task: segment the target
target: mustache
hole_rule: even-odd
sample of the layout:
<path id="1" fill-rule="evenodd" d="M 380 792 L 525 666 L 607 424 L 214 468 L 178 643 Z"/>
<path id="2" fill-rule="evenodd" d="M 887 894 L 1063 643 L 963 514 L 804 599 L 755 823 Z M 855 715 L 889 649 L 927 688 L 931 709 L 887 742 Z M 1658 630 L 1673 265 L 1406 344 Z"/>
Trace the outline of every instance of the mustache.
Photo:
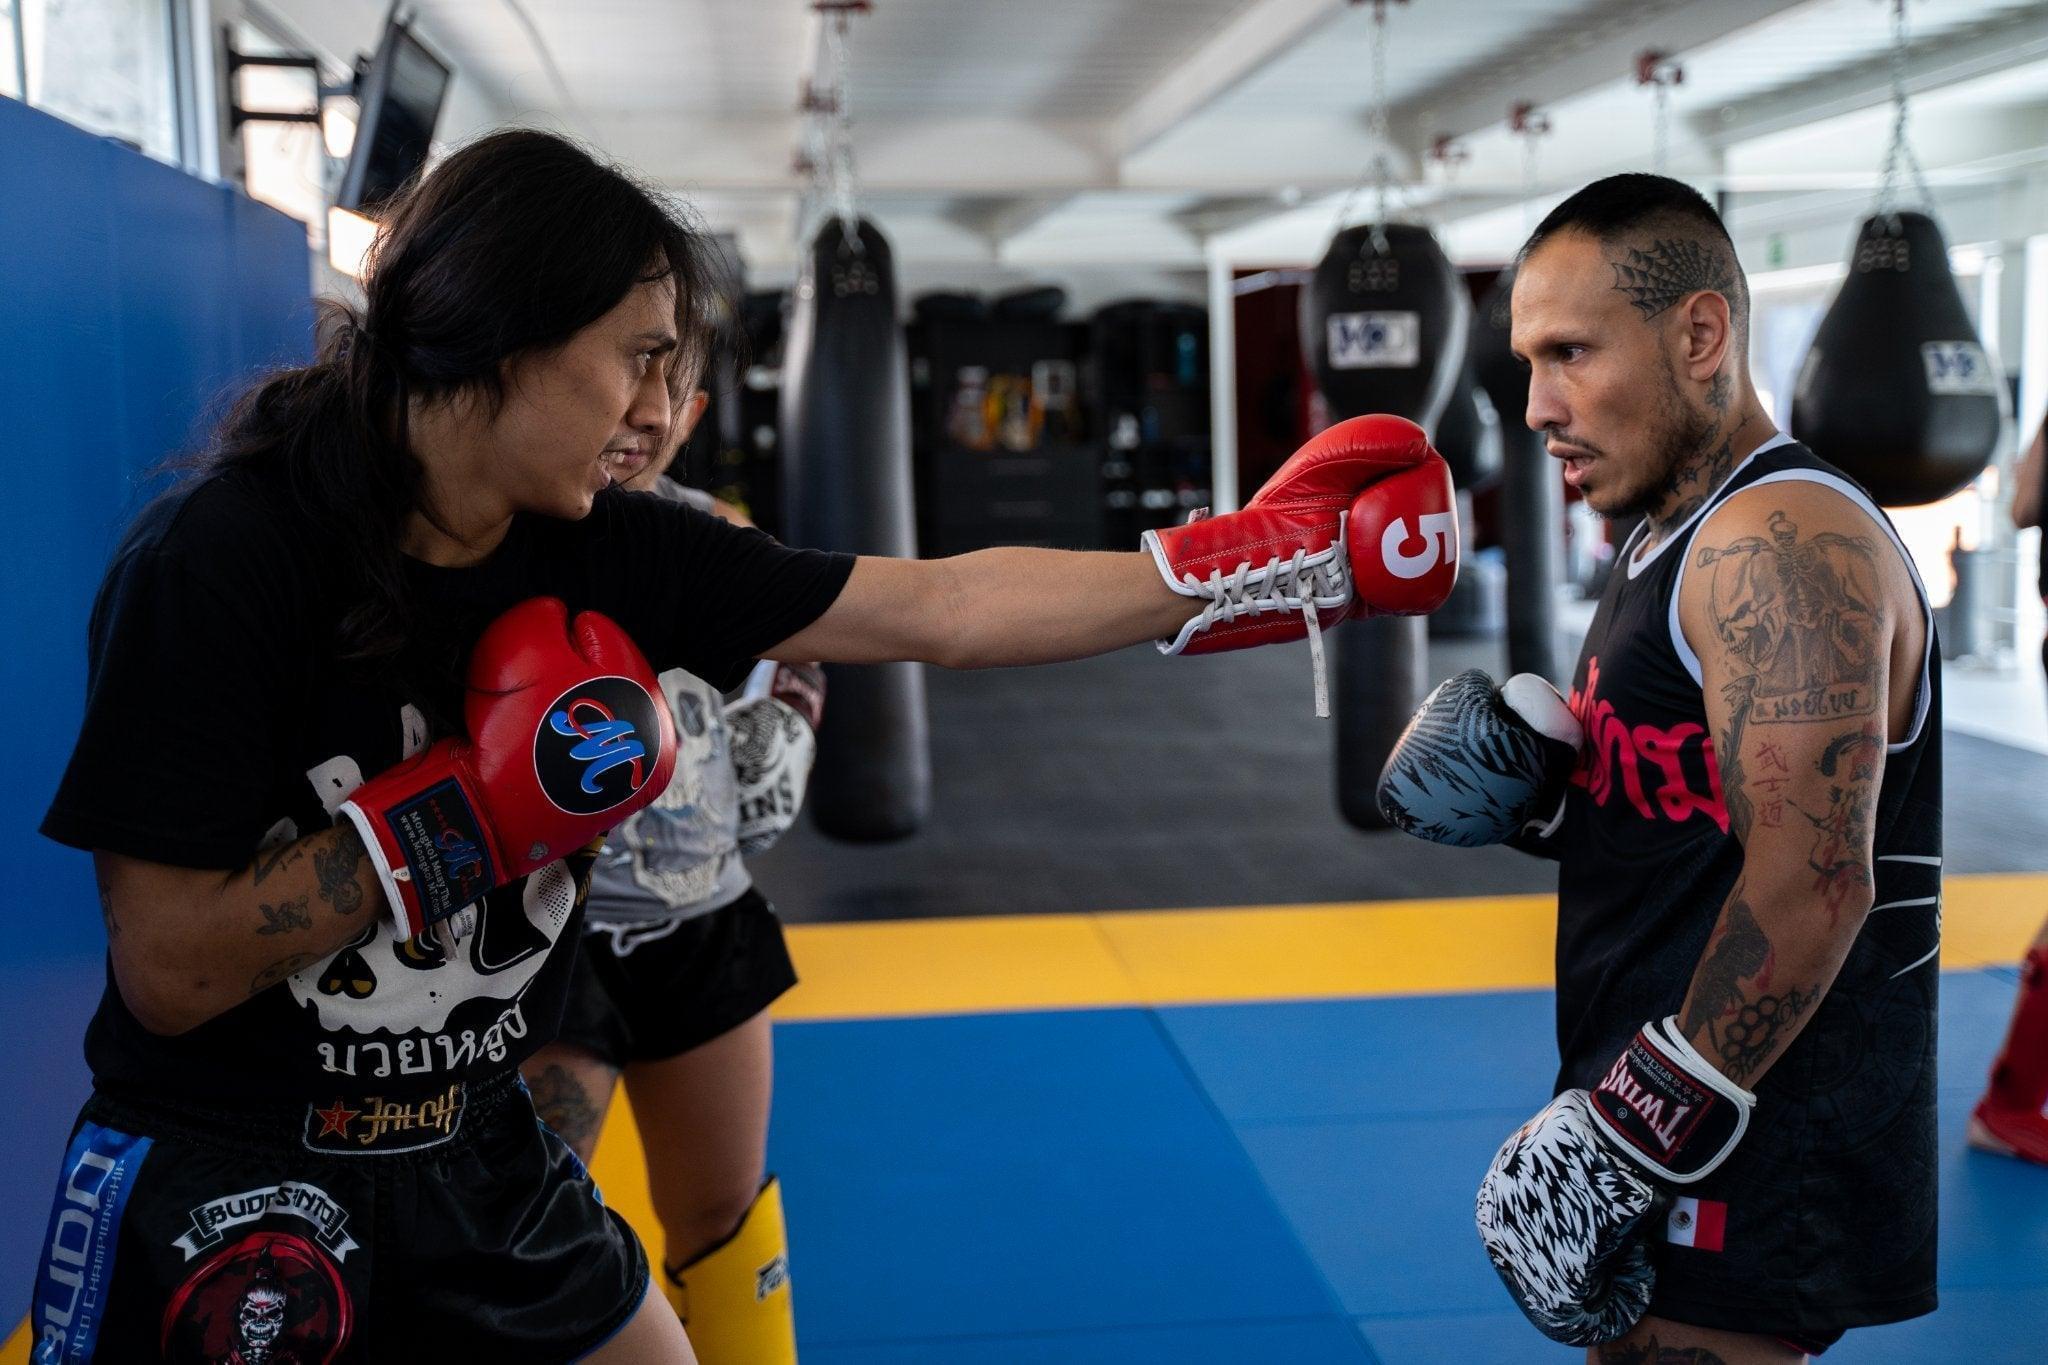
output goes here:
<path id="1" fill-rule="evenodd" d="M 1558 433 L 1546 434 L 1546 450 L 1554 457 L 1562 458 L 1571 455 L 1590 457 L 1599 457 L 1605 454 L 1599 447 Z"/>

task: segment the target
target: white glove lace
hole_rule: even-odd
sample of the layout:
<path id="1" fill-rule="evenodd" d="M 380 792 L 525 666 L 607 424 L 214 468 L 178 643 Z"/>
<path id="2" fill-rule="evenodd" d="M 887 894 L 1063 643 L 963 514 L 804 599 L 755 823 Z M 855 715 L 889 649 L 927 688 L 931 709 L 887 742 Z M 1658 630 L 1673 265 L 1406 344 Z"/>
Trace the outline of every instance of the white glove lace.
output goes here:
<path id="1" fill-rule="evenodd" d="M 1324 610 L 1342 611 L 1353 597 L 1346 550 L 1341 534 L 1336 546 L 1313 554 L 1298 548 L 1289 559 L 1271 558 L 1262 567 L 1242 562 L 1229 576 L 1213 569 L 1205 582 L 1191 574 L 1181 576 L 1188 595 L 1206 598 L 1207 603 L 1181 638 L 1246 615 L 1254 617 L 1270 612 L 1303 612 L 1314 674 L 1315 713 L 1319 717 L 1329 716 L 1325 658 L 1319 615 Z"/>

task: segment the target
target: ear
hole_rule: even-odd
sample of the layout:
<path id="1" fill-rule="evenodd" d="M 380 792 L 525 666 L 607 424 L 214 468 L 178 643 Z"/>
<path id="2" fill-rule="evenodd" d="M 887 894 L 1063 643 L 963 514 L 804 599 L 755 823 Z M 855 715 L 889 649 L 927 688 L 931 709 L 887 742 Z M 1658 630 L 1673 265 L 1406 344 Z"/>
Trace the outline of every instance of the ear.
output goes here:
<path id="1" fill-rule="evenodd" d="M 702 388 L 693 390 L 676 411 L 671 438 L 677 445 L 687 441 L 708 407 L 709 393 Z"/>
<path id="2" fill-rule="evenodd" d="M 1709 383 L 1721 370 L 1733 343 L 1729 301 L 1717 291 L 1703 290 L 1690 295 L 1680 310 L 1683 328 L 1681 368 L 1697 383 Z"/>

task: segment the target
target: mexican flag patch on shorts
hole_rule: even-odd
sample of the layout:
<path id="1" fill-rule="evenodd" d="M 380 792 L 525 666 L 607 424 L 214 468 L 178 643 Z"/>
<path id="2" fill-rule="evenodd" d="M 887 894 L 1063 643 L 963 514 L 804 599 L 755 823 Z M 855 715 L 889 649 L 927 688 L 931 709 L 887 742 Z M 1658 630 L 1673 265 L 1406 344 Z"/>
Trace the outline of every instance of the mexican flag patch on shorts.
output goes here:
<path id="1" fill-rule="evenodd" d="M 1726 1204 L 1720 1201 L 1704 1200 L 1691 1197 L 1674 1198 L 1667 1217 L 1666 1238 L 1670 1244 L 1689 1247 L 1703 1251 L 1722 1252 L 1726 1218 Z"/>

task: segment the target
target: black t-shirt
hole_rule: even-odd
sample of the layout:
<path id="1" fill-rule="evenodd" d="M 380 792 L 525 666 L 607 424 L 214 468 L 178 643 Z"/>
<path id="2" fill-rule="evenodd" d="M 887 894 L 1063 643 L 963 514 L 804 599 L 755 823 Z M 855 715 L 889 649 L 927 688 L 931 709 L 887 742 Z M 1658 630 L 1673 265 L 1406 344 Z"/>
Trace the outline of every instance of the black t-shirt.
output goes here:
<path id="1" fill-rule="evenodd" d="M 265 849 L 326 829 L 353 788 L 438 737 L 396 688 L 341 660 L 335 625 L 349 608 L 347 581 L 333 563 L 335 539 L 297 522 L 274 474 L 240 470 L 196 481 L 161 497 L 142 512 L 115 553 L 90 620 L 87 710 L 75 751 L 41 830 L 59 842 L 181 867 L 240 870 Z M 362 934 L 338 951 L 182 1036 L 154 1036 L 136 1022 L 110 980 L 87 1036 L 87 1060 L 101 1089 L 170 1096 L 319 1097 L 342 1085 L 359 1092 L 424 1092 L 514 1066 L 556 1030 L 590 866 L 582 853 L 493 892 L 452 953 L 428 936 L 397 943 L 381 896 L 364 905 Z M 724 687 L 738 684 L 757 654 L 815 621 L 837 597 L 852 569 L 852 557 L 785 548 L 770 538 L 659 497 L 608 490 L 578 522 L 520 514 L 495 552 L 475 567 L 448 570 L 409 560 L 423 638 L 446 639 L 457 671 L 486 624 L 517 602 L 545 594 L 611 616 L 634 638 L 656 671 L 679 666 Z M 459 716 L 452 674 L 436 711 Z M 275 933 L 278 958 L 292 954 L 289 929 Z"/>

